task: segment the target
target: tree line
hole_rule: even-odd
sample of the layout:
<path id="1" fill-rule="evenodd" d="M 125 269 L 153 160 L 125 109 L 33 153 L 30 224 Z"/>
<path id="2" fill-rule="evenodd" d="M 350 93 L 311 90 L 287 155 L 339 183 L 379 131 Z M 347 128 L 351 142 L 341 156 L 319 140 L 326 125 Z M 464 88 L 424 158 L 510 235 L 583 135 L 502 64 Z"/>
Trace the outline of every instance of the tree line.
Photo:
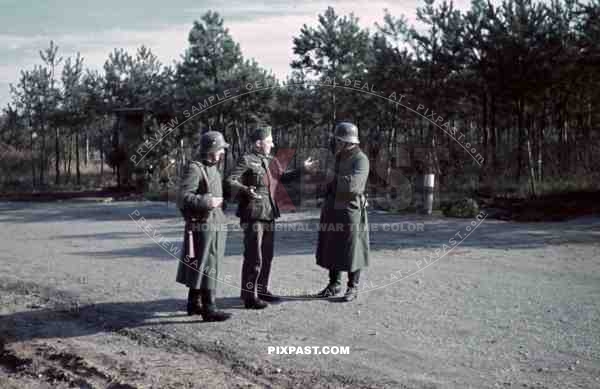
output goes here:
<path id="1" fill-rule="evenodd" d="M 279 80 L 254 60 L 244 58 L 219 13 L 209 11 L 191 26 L 186 51 L 171 65 L 163 65 L 149 48 L 142 46 L 133 55 L 120 48 L 110 53 L 101 71 L 86 69 L 82 56 L 63 59 L 55 42 L 40 53 L 41 64 L 23 71 L 11 89 L 12 100 L 4 110 L 0 124 L 0 143 L 22 157 L 33 186 L 81 181 L 80 167 L 92 153 L 115 168 L 127 164 L 140 145 L 176 117 L 181 124 L 144 155 L 145 164 L 134 165 L 123 179 L 125 183 L 164 156 L 194 145 L 198 130 L 220 129 L 231 142 L 230 161 L 244 151 L 249 132 L 259 124 L 270 123 L 279 146 L 298 148 L 298 158 L 304 150 L 326 149 L 328 135 L 339 120 L 351 120 L 358 125 L 363 146 L 373 161 L 373 183 L 393 187 L 395 171 L 409 177 L 425 172 L 438 174 L 443 188 L 492 188 L 505 184 L 525 185 L 534 195 L 544 183 L 581 176 L 596 177 L 599 171 L 595 156 L 600 149 L 597 106 L 600 101 L 600 1 L 554 0 L 547 2 L 528 0 L 506 0 L 501 3 L 473 0 L 468 11 L 457 10 L 452 2 L 427 0 L 417 10 L 418 26 L 410 26 L 405 16 L 387 13 L 372 29 L 361 28 L 355 15 L 339 15 L 330 6 L 313 26 L 304 25 L 293 40 L 294 58 L 288 80 Z M 210 96 L 221 96 L 257 83 L 282 87 L 259 88 L 222 102 L 188 118 L 182 114 Z M 141 109 L 141 133 L 123 140 L 116 131 L 124 109 Z M 365 88 L 343 87 L 349 79 Z M 462 140 L 443 129 L 459 130 Z"/>

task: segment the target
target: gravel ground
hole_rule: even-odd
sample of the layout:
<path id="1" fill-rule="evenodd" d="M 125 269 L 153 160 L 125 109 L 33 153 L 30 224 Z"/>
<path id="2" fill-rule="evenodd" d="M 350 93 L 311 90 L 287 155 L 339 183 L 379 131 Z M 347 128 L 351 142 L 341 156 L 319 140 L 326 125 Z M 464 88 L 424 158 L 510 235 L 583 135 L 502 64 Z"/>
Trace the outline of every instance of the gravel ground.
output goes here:
<path id="1" fill-rule="evenodd" d="M 101 203 L 81 200 L 50 203 L 0 203 L 0 340 L 0 388 L 84 387 L 89 388 L 271 387 L 474 388 L 600 388 L 600 218 L 586 217 L 564 222 L 540 223 L 513 223 L 494 220 L 458 219 L 370 212 L 371 231 L 371 265 L 363 279 L 358 301 L 344 304 L 302 297 L 321 289 L 328 279 L 325 271 L 314 264 L 318 213 L 314 208 L 286 215 L 280 220 L 272 276 L 273 289 L 289 298 L 263 311 L 244 311 L 238 298 L 242 250 L 241 233 L 231 212 L 227 251 L 221 274 L 218 303 L 235 317 L 225 323 L 203 323 L 200 318 L 184 315 L 186 289 L 174 282 L 183 224 L 172 206 L 148 202 Z M 269 355 L 268 346 L 349 346 L 350 355 Z"/>

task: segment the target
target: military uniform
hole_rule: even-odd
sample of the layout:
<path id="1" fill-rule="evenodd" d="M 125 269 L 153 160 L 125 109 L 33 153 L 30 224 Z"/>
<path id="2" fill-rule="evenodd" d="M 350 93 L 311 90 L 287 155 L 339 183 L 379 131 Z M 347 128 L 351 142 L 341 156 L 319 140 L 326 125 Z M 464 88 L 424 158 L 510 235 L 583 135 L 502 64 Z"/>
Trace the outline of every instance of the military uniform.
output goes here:
<path id="1" fill-rule="evenodd" d="M 222 177 L 216 166 L 212 166 L 203 161 L 190 161 L 185 169 L 178 196 L 178 205 L 185 219 L 185 231 L 183 248 L 176 280 L 192 289 L 208 289 L 213 290 L 217 287 L 215 274 L 218 273 L 219 263 L 224 256 L 226 237 L 226 223 L 224 214 L 221 208 L 216 208 L 209 210 L 207 201 L 211 197 L 222 197 Z"/>
<path id="2" fill-rule="evenodd" d="M 226 220 L 221 207 L 210 208 L 210 198 L 223 196 L 222 183 L 222 177 L 215 163 L 203 158 L 201 161 L 192 160 L 185 167 L 177 196 L 177 205 L 185 219 L 185 228 L 182 253 L 177 272 L 176 281 L 185 285 L 190 288 L 188 298 L 188 314 L 202 314 L 205 320 L 214 321 L 225 320 L 230 315 L 216 311 L 215 297 L 220 263 L 224 256 L 226 240 Z M 229 146 L 224 141 L 220 133 L 212 131 L 204 134 L 202 138 L 202 144 L 205 152 Z M 198 303 L 201 298 L 202 306 Z"/>
<path id="3" fill-rule="evenodd" d="M 320 221 L 320 228 L 316 253 L 316 261 L 318 265 L 329 270 L 329 285 L 319 295 L 325 297 L 339 293 L 342 271 L 349 272 L 347 293 L 348 301 L 355 298 L 361 270 L 369 265 L 369 237 L 367 211 L 367 204 L 365 191 L 369 172 L 369 160 L 357 145 L 337 155 L 333 179 L 328 185 L 325 200 L 322 206 Z M 354 136 L 349 138 L 341 137 L 343 141 L 350 143 L 358 143 L 358 137 Z"/>
<path id="4" fill-rule="evenodd" d="M 274 251 L 274 231 L 275 221 L 281 214 L 276 200 L 275 191 L 279 181 L 284 182 L 301 176 L 301 170 L 295 170 L 288 172 L 283 172 L 278 160 L 255 151 L 242 156 L 232 171 L 226 182 L 230 187 L 232 193 L 237 195 L 239 203 L 236 215 L 240 218 L 240 222 L 244 232 L 244 256 L 242 272 L 241 298 L 245 301 L 254 301 L 262 299 L 269 301 L 278 300 L 268 290 L 269 279 Z M 255 187 L 255 193 L 261 198 L 253 198 L 249 192 L 250 187 Z"/>

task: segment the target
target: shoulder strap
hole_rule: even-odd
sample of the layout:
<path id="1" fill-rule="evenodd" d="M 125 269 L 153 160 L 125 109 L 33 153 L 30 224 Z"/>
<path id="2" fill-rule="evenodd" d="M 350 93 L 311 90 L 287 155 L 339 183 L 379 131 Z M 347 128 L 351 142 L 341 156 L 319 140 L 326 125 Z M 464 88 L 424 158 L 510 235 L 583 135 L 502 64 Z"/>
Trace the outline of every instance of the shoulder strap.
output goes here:
<path id="1" fill-rule="evenodd" d="M 191 161 L 188 163 L 193 164 L 197 166 L 201 176 L 200 181 L 196 190 L 197 195 L 198 194 L 202 194 L 210 192 L 209 191 L 209 183 L 208 176 L 206 172 L 204 164 L 200 162 L 195 161 Z M 205 186 L 202 188 L 201 184 Z M 199 190 L 203 188 L 203 191 Z"/>
<path id="2" fill-rule="evenodd" d="M 202 177 L 202 181 L 204 182 L 204 192 L 205 194 L 209 193 L 209 183 L 208 176 L 206 172 L 204 164 L 199 164 Z"/>

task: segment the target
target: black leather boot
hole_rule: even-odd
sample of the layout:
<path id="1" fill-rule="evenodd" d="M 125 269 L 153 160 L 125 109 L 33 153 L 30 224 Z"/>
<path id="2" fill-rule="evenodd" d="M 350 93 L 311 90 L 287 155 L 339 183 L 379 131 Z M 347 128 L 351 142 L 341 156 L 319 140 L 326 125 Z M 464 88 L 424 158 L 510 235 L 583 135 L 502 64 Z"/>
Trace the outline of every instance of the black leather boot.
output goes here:
<path id="1" fill-rule="evenodd" d="M 256 310 L 265 309 L 269 304 L 259 298 L 255 297 L 250 297 L 252 298 L 248 298 L 244 299 L 244 305 L 246 309 L 258 309 Z"/>
<path id="2" fill-rule="evenodd" d="M 341 292 L 341 272 L 333 270 L 329 270 L 329 282 L 327 286 L 317 294 L 317 297 L 324 298 L 333 297 Z"/>
<path id="3" fill-rule="evenodd" d="M 348 287 L 343 297 L 344 301 L 348 302 L 352 301 L 356 299 L 358 295 L 358 287 L 360 276 L 360 270 L 356 270 L 358 271 L 348 273 Z"/>
<path id="4" fill-rule="evenodd" d="M 348 287 L 343 297 L 343 299 L 345 302 L 349 302 L 354 300 L 356 299 L 358 294 L 358 290 L 357 287 Z"/>
<path id="5" fill-rule="evenodd" d="M 202 305 L 201 314 L 204 321 L 211 322 L 225 321 L 231 317 L 231 314 L 221 311 L 217 310 L 215 299 L 216 291 L 214 290 L 201 290 Z"/>
<path id="6" fill-rule="evenodd" d="M 188 293 L 187 310 L 187 314 L 191 316 L 192 315 L 197 315 L 201 314 L 202 310 L 202 308 L 200 302 L 200 290 L 198 289 L 194 289 L 190 288 Z"/>

